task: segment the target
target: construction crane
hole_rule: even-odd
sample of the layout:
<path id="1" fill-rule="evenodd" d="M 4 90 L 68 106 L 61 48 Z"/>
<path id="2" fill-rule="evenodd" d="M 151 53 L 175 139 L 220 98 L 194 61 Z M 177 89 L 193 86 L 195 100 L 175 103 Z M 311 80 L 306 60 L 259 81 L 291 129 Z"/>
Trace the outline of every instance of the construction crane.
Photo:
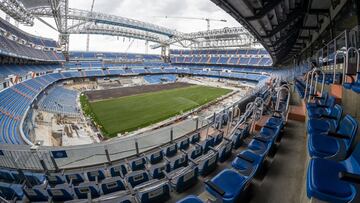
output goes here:
<path id="1" fill-rule="evenodd" d="M 217 19 L 205 18 L 191 17 L 187 17 L 171 16 L 165 16 L 161 18 L 171 19 L 169 18 L 174 19 L 178 19 L 193 20 L 202 20 L 207 22 L 207 29 L 209 32 L 210 28 L 210 22 L 212 21 L 223 22 L 227 22 L 227 20 L 223 19 Z"/>
<path id="2" fill-rule="evenodd" d="M 88 35 L 87 33 L 86 49 L 87 53 L 89 51 L 90 37 L 89 33 Z M 91 7 L 90 14 L 92 14 L 94 7 L 95 0 L 93 0 L 92 3 Z"/>

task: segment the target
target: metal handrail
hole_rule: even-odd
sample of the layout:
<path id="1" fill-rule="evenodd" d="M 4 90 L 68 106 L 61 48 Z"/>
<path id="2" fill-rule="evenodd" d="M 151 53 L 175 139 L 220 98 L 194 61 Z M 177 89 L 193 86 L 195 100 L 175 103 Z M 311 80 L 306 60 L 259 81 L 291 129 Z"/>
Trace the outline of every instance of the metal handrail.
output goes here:
<path id="1" fill-rule="evenodd" d="M 346 81 L 346 74 L 348 74 L 349 58 L 349 54 L 352 49 L 356 54 L 357 60 L 357 71 L 359 70 L 360 60 L 360 53 L 358 49 L 354 47 L 349 47 L 346 53 L 346 66 L 345 64 L 346 71 L 344 68 L 343 73 L 343 85 Z"/>
<path id="2" fill-rule="evenodd" d="M 312 70 L 311 75 L 310 92 L 309 90 L 310 94 L 314 94 L 316 91 L 316 85 L 318 81 L 319 74 L 316 72 L 320 72 L 322 75 L 323 76 L 322 81 L 321 91 L 320 96 L 324 95 L 323 94 L 324 87 L 325 81 L 325 74 L 322 69 L 318 68 L 316 68 Z M 315 88 L 313 88 L 314 77 L 315 73 L 317 75 L 315 83 Z M 309 103 L 311 98 L 311 97 L 309 97 L 308 100 Z"/>
<path id="3" fill-rule="evenodd" d="M 335 84 L 336 80 L 336 73 L 337 59 L 338 55 L 342 55 L 344 59 L 345 62 L 346 58 L 346 54 L 345 54 L 342 52 L 337 52 L 334 57 L 333 73 L 333 84 Z M 344 67 L 343 69 L 345 69 Z"/>

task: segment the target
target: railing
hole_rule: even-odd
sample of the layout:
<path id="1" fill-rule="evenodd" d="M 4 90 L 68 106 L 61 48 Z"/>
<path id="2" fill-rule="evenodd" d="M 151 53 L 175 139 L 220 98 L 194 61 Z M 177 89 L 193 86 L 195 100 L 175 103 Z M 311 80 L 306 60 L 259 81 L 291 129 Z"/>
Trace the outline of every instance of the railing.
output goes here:
<path id="1" fill-rule="evenodd" d="M 333 72 L 333 84 L 337 83 L 336 82 L 336 73 L 337 59 L 338 55 L 342 55 L 344 59 L 345 62 L 346 60 L 346 54 L 345 54 L 341 52 L 337 52 L 334 57 L 334 61 Z"/>
<path id="2" fill-rule="evenodd" d="M 346 79 L 347 79 L 346 75 L 348 74 L 349 62 L 350 57 L 349 56 L 350 51 L 352 51 L 352 50 L 356 53 L 357 61 L 356 65 L 357 69 L 357 71 L 359 71 L 360 59 L 360 53 L 358 49 L 354 47 L 349 47 L 346 52 L 346 62 L 345 69 L 343 71 L 343 84 L 346 83 Z"/>

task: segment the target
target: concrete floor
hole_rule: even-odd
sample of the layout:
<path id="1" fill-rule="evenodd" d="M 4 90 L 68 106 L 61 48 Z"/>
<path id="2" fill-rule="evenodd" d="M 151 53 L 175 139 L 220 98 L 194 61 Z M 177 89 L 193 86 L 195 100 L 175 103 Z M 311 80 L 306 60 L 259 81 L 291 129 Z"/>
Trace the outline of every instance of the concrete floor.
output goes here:
<path id="1" fill-rule="evenodd" d="M 252 188 L 252 197 L 250 202 L 255 203 L 301 203 L 304 195 L 304 186 L 306 178 L 305 177 L 307 155 L 306 150 L 305 124 L 297 121 L 289 121 L 286 126 L 282 140 L 274 157 L 268 161 L 267 167 L 264 170 L 264 179 L 256 181 Z"/>

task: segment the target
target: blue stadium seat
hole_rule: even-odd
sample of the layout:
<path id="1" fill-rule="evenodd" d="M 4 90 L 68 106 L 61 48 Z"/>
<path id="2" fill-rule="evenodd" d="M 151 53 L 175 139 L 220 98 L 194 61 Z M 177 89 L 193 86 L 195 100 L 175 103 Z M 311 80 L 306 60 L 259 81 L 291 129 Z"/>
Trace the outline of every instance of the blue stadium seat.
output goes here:
<path id="1" fill-rule="evenodd" d="M 231 156 L 233 147 L 233 142 L 230 141 L 228 142 L 223 145 L 218 149 L 219 155 L 219 162 L 224 162 Z"/>
<path id="2" fill-rule="evenodd" d="M 190 159 L 194 160 L 201 156 L 202 156 L 203 152 L 203 149 L 201 145 L 195 145 L 194 147 L 190 149 L 186 152 Z"/>
<path id="3" fill-rule="evenodd" d="M 182 150 L 187 150 L 189 148 L 190 144 L 190 139 L 188 138 L 186 138 L 180 142 L 179 145 L 179 149 Z"/>
<path id="4" fill-rule="evenodd" d="M 20 183 L 24 183 L 22 182 L 26 181 L 32 185 L 39 185 L 44 183 L 45 179 L 46 179 L 44 174 L 28 172 L 25 172 L 23 173 L 25 177 L 23 177 L 20 173 L 16 171 L 12 171 L 11 173 L 15 180 L 15 182 Z"/>
<path id="5" fill-rule="evenodd" d="M 162 161 L 163 161 L 164 154 L 162 150 L 160 150 L 158 151 L 153 153 L 148 157 L 150 165 L 151 164 L 156 164 Z"/>
<path id="6" fill-rule="evenodd" d="M 214 144 L 215 138 L 210 136 L 207 139 L 201 142 L 200 141 L 200 145 L 201 145 L 203 149 L 203 153 L 205 154 L 208 153 L 209 149 L 210 151 L 213 146 L 214 148 Z"/>
<path id="7" fill-rule="evenodd" d="M 9 182 L 13 182 L 15 180 L 10 171 L 5 169 L 0 169 L 0 180 Z"/>
<path id="8" fill-rule="evenodd" d="M 66 201 L 73 200 L 74 196 L 74 194 L 72 190 L 69 186 L 68 184 L 60 184 L 62 185 L 58 185 L 53 188 L 48 188 L 47 191 L 50 196 L 51 196 L 53 201 Z"/>
<path id="9" fill-rule="evenodd" d="M 16 184 L 6 183 L 0 182 L 0 192 L 1 196 L 7 200 L 22 200 L 24 195 L 23 191 L 22 186 L 21 184 Z"/>
<path id="10" fill-rule="evenodd" d="M 121 177 L 115 177 L 111 178 L 105 179 L 101 182 L 100 187 L 104 194 L 109 194 L 115 192 L 122 191 L 126 190 L 124 183 Z"/>
<path id="11" fill-rule="evenodd" d="M 44 186 L 35 186 L 31 188 L 24 188 L 24 193 L 28 199 L 32 202 L 47 201 L 48 201 L 49 197 L 49 196 L 46 189 L 48 189 Z"/>
<path id="12" fill-rule="evenodd" d="M 170 181 L 171 183 L 174 187 L 177 192 L 182 192 L 191 187 L 196 183 L 198 179 L 199 171 L 198 167 L 194 166 L 194 167 L 181 168 L 175 171 L 173 171 L 168 175 L 171 177 Z"/>
<path id="13" fill-rule="evenodd" d="M 126 179 L 129 184 L 130 184 L 132 188 L 136 187 L 136 186 L 146 182 L 149 181 L 150 178 L 148 173 L 145 171 L 134 171 L 136 172 L 132 172 L 126 175 Z"/>
<path id="14" fill-rule="evenodd" d="M 190 195 L 176 202 L 177 203 L 203 203 L 203 201 L 196 196 L 192 195 Z"/>
<path id="15" fill-rule="evenodd" d="M 247 124 L 245 124 L 245 127 L 241 129 L 242 128 L 237 128 L 234 132 L 234 133 L 232 137 L 232 141 L 234 144 L 234 149 L 238 149 L 243 143 L 243 141 L 249 134 L 249 125 Z"/>
<path id="16" fill-rule="evenodd" d="M 360 144 L 357 144 L 356 148 L 350 156 L 346 160 L 339 162 L 332 160 L 317 158 L 311 159 L 308 167 L 307 178 L 307 194 L 309 198 L 314 198 L 322 201 L 331 202 L 359 202 L 359 196 L 358 199 L 354 199 L 357 195 L 359 191 L 359 187 L 356 186 L 360 183 Z"/>
<path id="17" fill-rule="evenodd" d="M 171 170 L 175 170 L 179 168 L 188 166 L 188 158 L 187 154 L 183 154 L 173 157 L 169 160 L 170 164 Z"/>
<path id="18" fill-rule="evenodd" d="M 130 167 L 132 171 L 143 170 L 145 169 L 146 163 L 146 158 L 144 157 L 143 157 L 130 161 Z"/>
<path id="19" fill-rule="evenodd" d="M 323 115 L 319 118 L 311 118 L 308 120 L 308 124 L 307 129 L 308 133 L 310 134 L 318 132 L 330 131 L 335 132 L 341 119 L 342 114 L 343 110 L 341 106 L 337 104 L 332 109 L 330 114 L 328 115 Z"/>
<path id="20" fill-rule="evenodd" d="M 257 154 L 256 154 L 250 150 L 245 150 L 241 152 L 237 155 L 237 157 L 233 160 L 232 165 L 232 167 L 235 169 L 241 174 L 247 177 L 252 177 L 256 175 L 256 174 L 260 169 L 265 158 Z"/>
<path id="21" fill-rule="evenodd" d="M 94 182 L 84 182 L 86 183 L 82 183 L 77 186 L 74 186 L 74 191 L 76 195 L 79 199 L 86 199 L 90 196 L 93 199 L 99 197 L 100 197 L 100 190 L 98 185 Z"/>
<path id="22" fill-rule="evenodd" d="M 105 179 L 105 171 L 102 169 L 98 169 L 100 170 L 88 171 L 86 173 L 89 181 L 96 181 L 98 182 L 104 179 Z"/>
<path id="23" fill-rule="evenodd" d="M 69 183 L 74 184 L 78 184 L 84 182 L 85 179 L 83 174 L 81 173 L 75 173 L 71 174 L 65 174 L 65 177 L 68 183 L 71 184 Z"/>
<path id="24" fill-rule="evenodd" d="M 239 198 L 240 199 L 242 194 L 245 190 L 246 189 L 249 182 L 249 179 L 241 175 L 235 171 L 230 169 L 225 169 L 219 173 L 214 177 L 210 180 L 206 182 L 206 191 L 208 192 L 215 197 L 225 203 L 232 203 L 239 202 Z"/>
<path id="25" fill-rule="evenodd" d="M 165 152 L 165 156 L 170 158 L 171 157 L 175 156 L 177 153 L 178 149 L 178 145 L 176 143 L 171 145 L 167 147 L 166 146 Z"/>
<path id="26" fill-rule="evenodd" d="M 49 184 L 51 185 L 64 184 L 66 180 L 65 179 L 64 175 L 62 174 L 49 174 L 51 175 L 46 175 L 46 178 Z"/>
<path id="27" fill-rule="evenodd" d="M 317 105 L 311 108 L 307 107 L 307 113 L 309 117 L 318 117 L 322 115 L 327 115 L 331 113 L 331 109 L 334 107 L 335 103 L 335 97 L 331 96 L 329 96 L 329 97 L 324 105 Z"/>
<path id="28" fill-rule="evenodd" d="M 192 135 L 190 139 L 192 140 L 190 140 L 192 144 L 198 143 L 200 140 L 200 133 L 198 132 L 196 133 L 193 135 Z"/>
<path id="29" fill-rule="evenodd" d="M 215 170 L 217 166 L 218 160 L 218 152 L 212 152 L 214 153 L 209 153 L 200 158 L 200 160 L 195 160 L 198 164 L 200 175 L 205 176 L 209 174 Z"/>
<path id="30" fill-rule="evenodd" d="M 170 198 L 170 193 L 171 189 L 169 184 L 167 183 L 169 182 L 160 182 L 162 183 L 155 184 L 151 184 L 151 186 L 149 187 L 145 187 L 144 189 L 140 190 L 137 192 L 137 196 L 139 197 L 141 203 L 149 203 L 164 202 Z"/>
<path id="31" fill-rule="evenodd" d="M 308 145 L 308 150 L 311 157 L 329 158 L 336 159 L 341 159 L 345 158 L 351 146 L 355 139 L 357 132 L 358 126 L 357 122 L 354 118 L 347 114 L 340 122 L 338 130 L 335 132 L 326 131 L 328 132 L 309 134 Z"/>
<path id="32" fill-rule="evenodd" d="M 251 140 L 248 146 L 248 148 L 256 154 L 260 155 L 260 156 L 264 157 L 269 153 L 271 149 L 273 144 L 273 140 L 262 139 L 262 137 L 254 137 L 253 140 Z"/>
<path id="33" fill-rule="evenodd" d="M 112 177 L 121 176 L 121 177 L 125 177 L 125 176 L 128 172 L 128 171 L 125 164 L 121 164 L 117 165 L 110 167 L 110 173 Z"/>
<path id="34" fill-rule="evenodd" d="M 220 132 L 214 136 L 213 135 L 214 138 L 214 140 L 213 143 L 214 141 L 213 145 L 216 146 L 220 144 L 223 140 L 224 133 L 222 132 Z"/>

